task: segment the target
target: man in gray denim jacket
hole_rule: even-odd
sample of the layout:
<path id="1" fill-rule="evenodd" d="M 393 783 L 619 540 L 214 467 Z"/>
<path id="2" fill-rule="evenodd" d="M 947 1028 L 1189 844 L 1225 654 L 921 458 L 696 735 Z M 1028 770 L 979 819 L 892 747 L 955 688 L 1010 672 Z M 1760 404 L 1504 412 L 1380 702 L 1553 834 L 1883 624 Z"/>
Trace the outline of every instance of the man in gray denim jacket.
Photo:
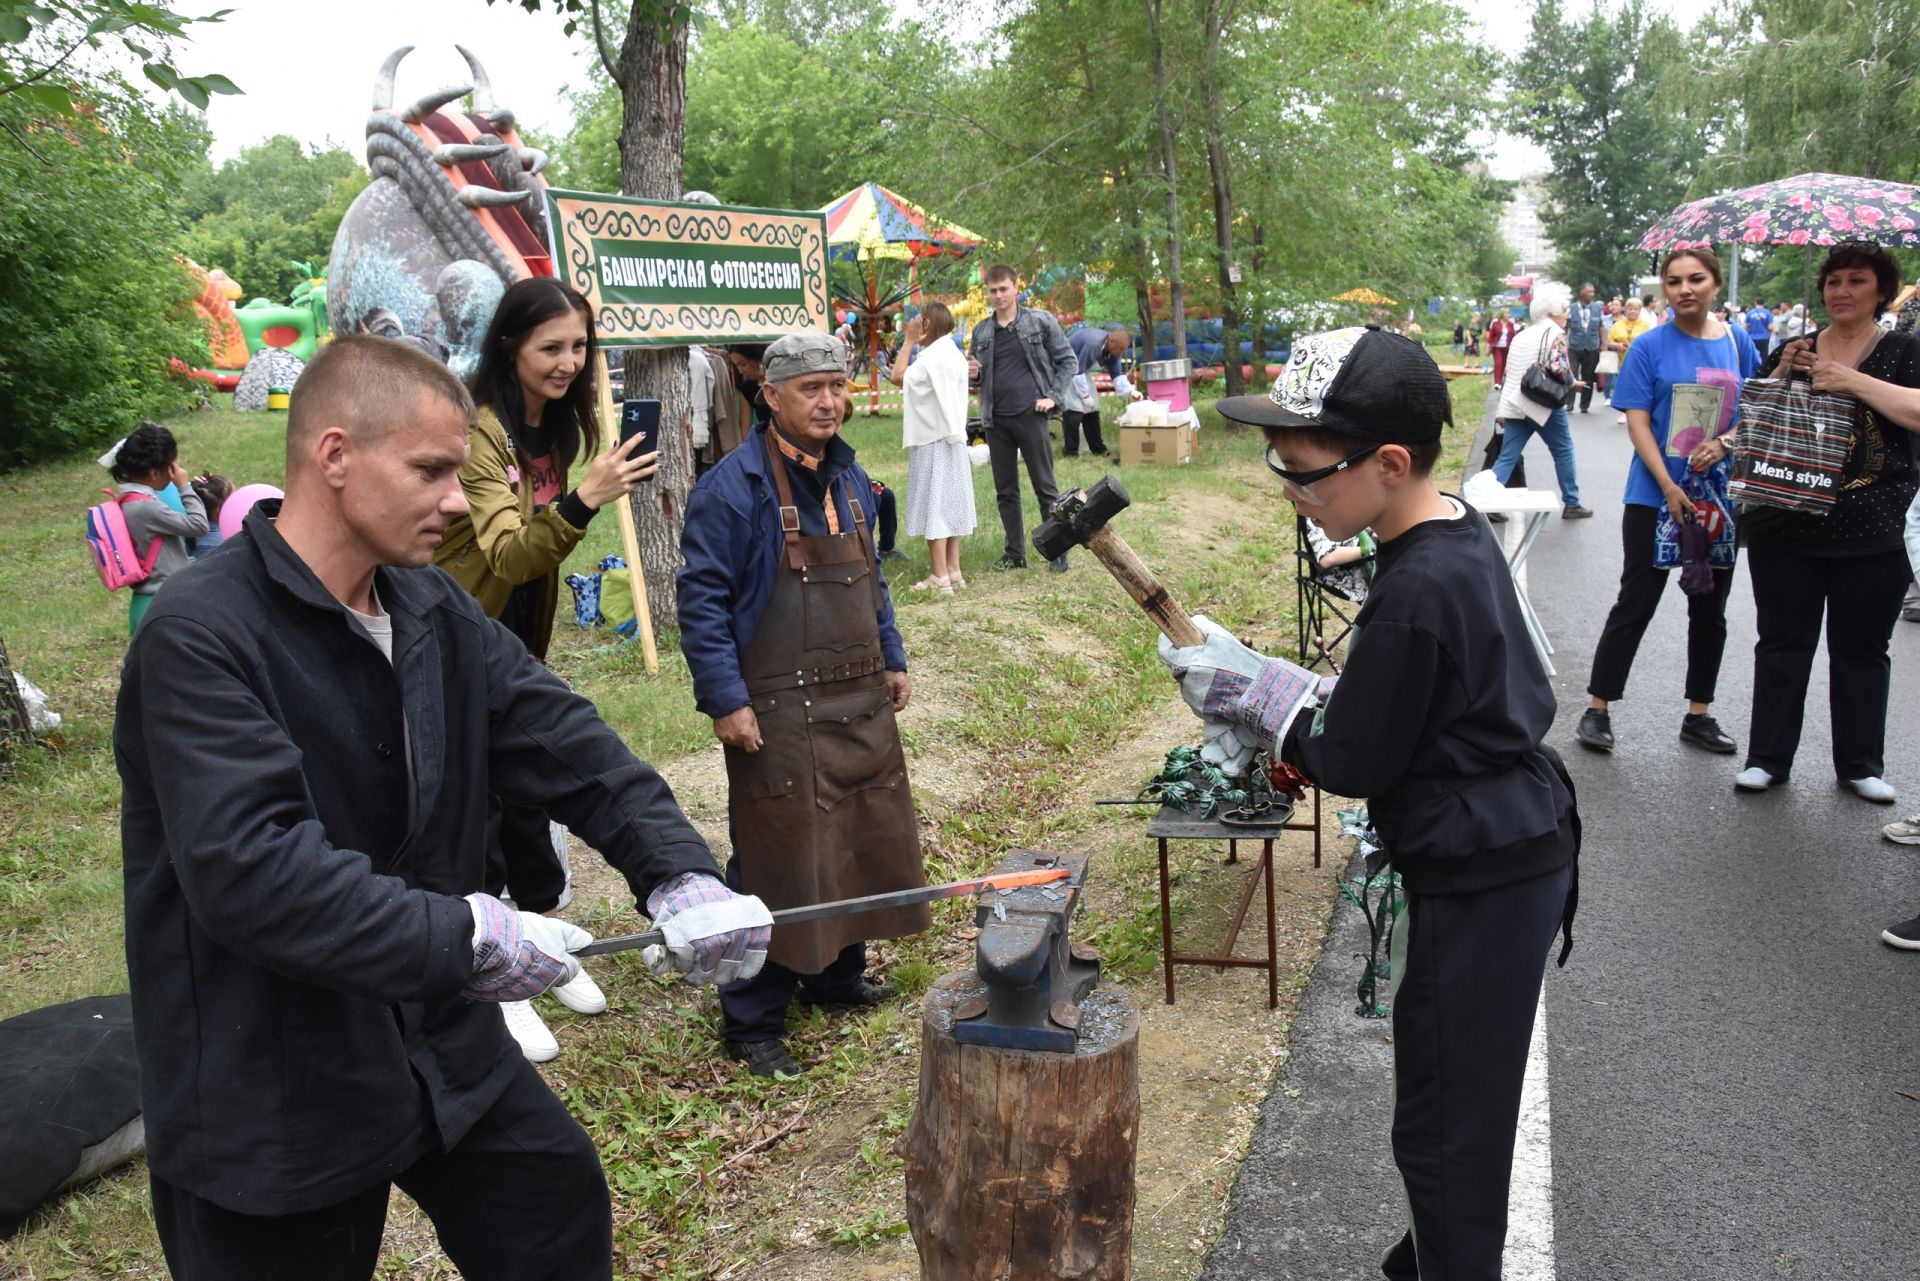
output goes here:
<path id="1" fill-rule="evenodd" d="M 1019 306 L 1017 276 L 1011 267 L 998 263 L 985 273 L 985 288 L 994 312 L 974 326 L 969 347 L 972 371 L 979 376 L 981 409 L 1005 543 L 1003 555 L 993 568 L 1005 570 L 1026 568 L 1018 463 L 1023 458 L 1044 521 L 1057 497 L 1047 419 L 1056 409 L 1083 409 L 1072 387 L 1078 363 L 1057 321 L 1050 313 Z M 1054 573 L 1067 570 L 1064 554 L 1049 564 Z"/>

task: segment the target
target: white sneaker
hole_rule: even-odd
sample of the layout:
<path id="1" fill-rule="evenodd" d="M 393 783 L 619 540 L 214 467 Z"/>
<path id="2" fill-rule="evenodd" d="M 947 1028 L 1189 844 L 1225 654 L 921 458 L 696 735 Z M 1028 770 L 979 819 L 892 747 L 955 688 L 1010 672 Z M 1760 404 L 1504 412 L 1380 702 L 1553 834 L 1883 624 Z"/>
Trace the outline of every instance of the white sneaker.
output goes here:
<path id="1" fill-rule="evenodd" d="M 550 993 L 569 1009 L 584 1015 L 596 1015 L 605 1012 L 608 1003 L 602 990 L 588 972 L 583 967 L 575 979 L 549 989 Z"/>
<path id="2" fill-rule="evenodd" d="M 1897 800 L 1897 791 L 1880 777 L 1869 777 L 1845 781 L 1845 785 L 1861 797 L 1871 802 L 1882 804 L 1891 804 Z"/>
<path id="3" fill-rule="evenodd" d="M 508 1030 L 519 1045 L 525 1057 L 532 1062 L 547 1062 L 557 1057 L 559 1050 L 557 1041 L 538 1013 L 533 1010 L 530 1003 L 525 1001 L 501 1002 L 500 1007 Z"/>
<path id="4" fill-rule="evenodd" d="M 1768 790 L 1774 783 L 1774 777 L 1767 771 L 1759 767 L 1749 767 L 1742 770 L 1735 776 L 1734 784 L 1737 789 L 1756 792 Z"/>

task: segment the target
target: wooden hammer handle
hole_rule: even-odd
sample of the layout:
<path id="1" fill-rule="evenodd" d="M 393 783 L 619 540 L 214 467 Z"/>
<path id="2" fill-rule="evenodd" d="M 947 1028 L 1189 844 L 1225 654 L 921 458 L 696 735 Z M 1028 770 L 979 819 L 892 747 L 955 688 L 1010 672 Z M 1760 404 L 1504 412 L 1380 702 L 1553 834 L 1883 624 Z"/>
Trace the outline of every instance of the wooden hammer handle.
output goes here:
<path id="1" fill-rule="evenodd" d="M 1176 646 L 1184 648 L 1203 644 L 1206 638 L 1182 606 L 1170 596 L 1151 571 L 1130 547 L 1111 527 L 1107 525 L 1087 539 L 1086 547 L 1108 570 L 1155 622 L 1161 632 Z"/>

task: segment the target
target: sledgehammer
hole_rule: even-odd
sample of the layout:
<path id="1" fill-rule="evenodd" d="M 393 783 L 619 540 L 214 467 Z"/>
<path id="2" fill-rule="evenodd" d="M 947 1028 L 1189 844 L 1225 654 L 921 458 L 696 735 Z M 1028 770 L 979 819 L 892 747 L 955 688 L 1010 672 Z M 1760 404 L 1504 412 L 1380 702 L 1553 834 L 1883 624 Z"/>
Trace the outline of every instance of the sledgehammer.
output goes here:
<path id="1" fill-rule="evenodd" d="M 1206 639 L 1183 608 L 1170 595 L 1127 543 L 1107 525 L 1111 519 L 1130 505 L 1130 496 L 1118 480 L 1109 474 L 1087 490 L 1074 489 L 1058 498 L 1047 520 L 1034 531 L 1031 541 L 1041 556 L 1051 560 L 1067 553 L 1074 545 L 1084 546 L 1106 567 L 1176 647 L 1200 646 Z"/>

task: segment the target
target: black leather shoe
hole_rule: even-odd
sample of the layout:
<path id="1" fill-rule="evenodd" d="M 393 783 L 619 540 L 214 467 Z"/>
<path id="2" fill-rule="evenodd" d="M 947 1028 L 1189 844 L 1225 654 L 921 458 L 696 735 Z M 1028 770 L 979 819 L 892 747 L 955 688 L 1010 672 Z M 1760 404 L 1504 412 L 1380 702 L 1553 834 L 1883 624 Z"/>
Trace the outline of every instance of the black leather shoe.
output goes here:
<path id="1" fill-rule="evenodd" d="M 990 570 L 999 571 L 1024 570 L 1028 567 L 1024 557 L 1018 557 L 1008 554 L 1004 555 L 991 565 Z"/>
<path id="2" fill-rule="evenodd" d="M 1610 752 L 1614 749 L 1615 741 L 1610 722 L 1610 712 L 1604 709 L 1588 708 L 1583 713 L 1575 729 L 1575 738 L 1583 745 L 1598 751 Z"/>
<path id="3" fill-rule="evenodd" d="M 877 557 L 882 561 L 903 561 L 908 558 L 896 548 L 888 548 L 880 551 Z"/>
<path id="4" fill-rule="evenodd" d="M 780 1040 L 741 1042 L 729 1039 L 724 1042 L 725 1052 L 730 1059 L 744 1063 L 751 1074 L 763 1078 L 782 1076 L 798 1077 L 803 1071 Z"/>
<path id="5" fill-rule="evenodd" d="M 813 993 L 803 986 L 796 994 L 795 1002 L 803 1006 L 833 1008 L 874 1008 L 898 994 L 891 984 L 874 984 L 863 979 L 852 988 L 830 994 Z"/>
<path id="6" fill-rule="evenodd" d="M 1683 741 L 1717 754 L 1734 754 L 1737 750 L 1737 743 L 1719 727 L 1715 718 L 1707 714 L 1689 715 L 1684 718 L 1678 734 Z"/>

